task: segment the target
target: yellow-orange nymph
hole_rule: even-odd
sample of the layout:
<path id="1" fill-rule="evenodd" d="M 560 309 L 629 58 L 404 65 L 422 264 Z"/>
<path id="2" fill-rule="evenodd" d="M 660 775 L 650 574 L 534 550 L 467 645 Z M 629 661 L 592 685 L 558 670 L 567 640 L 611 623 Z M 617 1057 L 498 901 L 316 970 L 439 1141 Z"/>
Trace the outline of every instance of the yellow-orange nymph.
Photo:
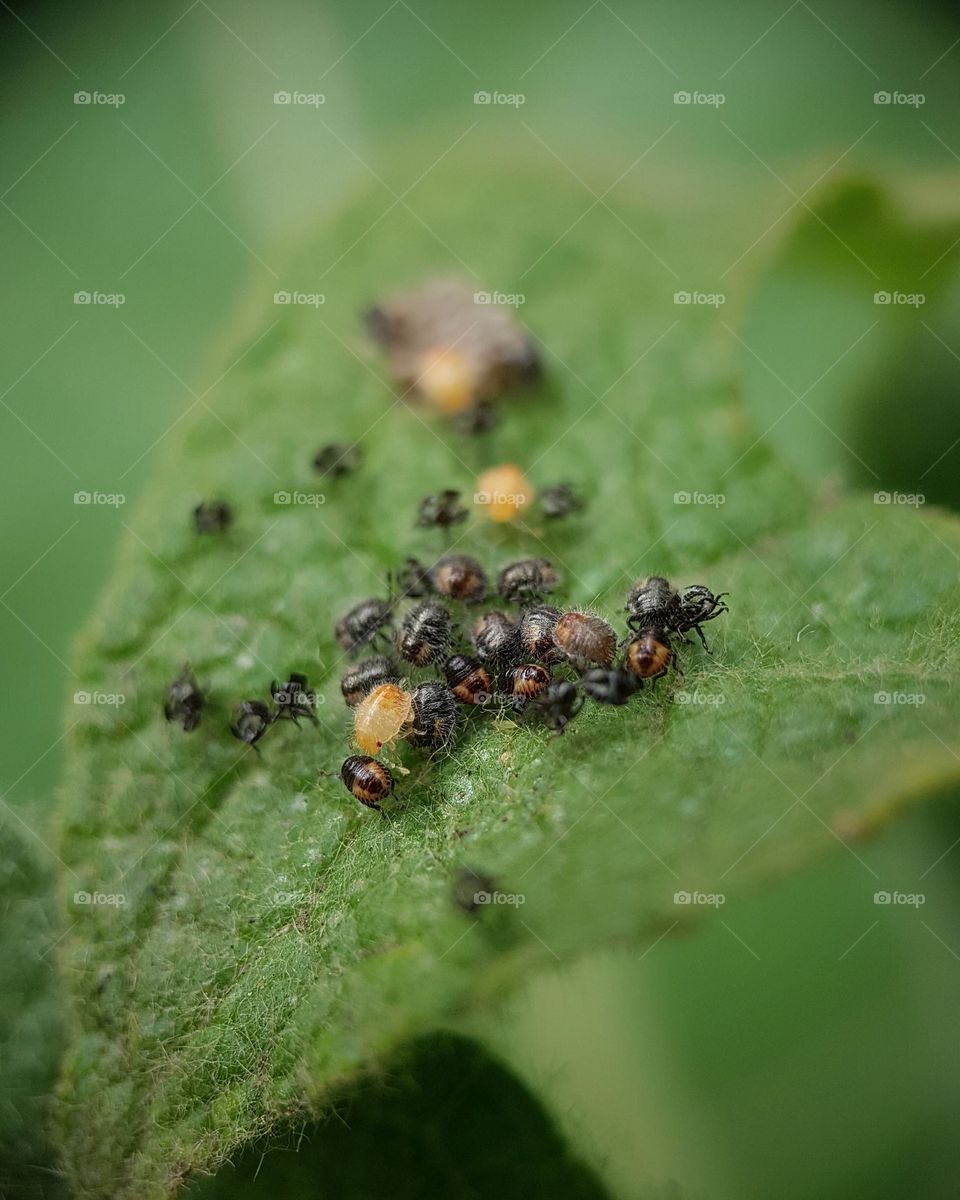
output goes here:
<path id="1" fill-rule="evenodd" d="M 395 740 L 410 722 L 412 717 L 412 696 L 396 684 L 384 683 L 372 690 L 358 705 L 355 712 L 354 739 L 357 746 L 367 754 L 376 755 L 383 746 Z"/>
<path id="2" fill-rule="evenodd" d="M 487 470 L 478 477 L 475 487 L 475 501 L 490 519 L 499 523 L 508 523 L 517 519 L 526 507 L 531 504 L 536 494 L 535 489 L 517 465 L 508 463 Z"/>

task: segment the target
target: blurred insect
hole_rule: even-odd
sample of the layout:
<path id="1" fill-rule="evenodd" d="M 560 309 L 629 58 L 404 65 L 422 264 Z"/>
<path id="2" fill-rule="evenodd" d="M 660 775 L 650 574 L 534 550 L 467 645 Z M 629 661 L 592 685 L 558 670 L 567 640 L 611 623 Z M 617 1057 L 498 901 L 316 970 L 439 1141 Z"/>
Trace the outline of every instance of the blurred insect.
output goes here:
<path id="1" fill-rule="evenodd" d="M 509 602 L 516 602 L 538 598 L 551 591 L 557 586 L 559 579 L 556 569 L 550 561 L 544 558 L 527 558 L 509 563 L 499 573 L 497 583 L 498 594 Z"/>
<path id="2" fill-rule="evenodd" d="M 544 692 L 536 701 L 536 711 L 541 720 L 552 730 L 560 735 L 564 732 L 567 725 L 579 712 L 585 700 L 574 684 L 565 680 L 558 680 L 550 683 Z"/>
<path id="3" fill-rule="evenodd" d="M 679 601 L 679 612 L 673 627 L 681 636 L 691 630 L 696 632 L 704 648 L 710 650 L 700 627 L 702 623 L 714 619 L 729 610 L 727 605 L 722 602 L 727 593 L 713 594 L 705 585 L 693 585 L 683 589 Z"/>
<path id="4" fill-rule="evenodd" d="M 305 717 L 317 725 L 318 721 L 315 712 L 317 699 L 315 691 L 309 688 L 306 675 L 296 673 L 291 673 L 287 682 L 281 684 L 274 680 L 270 686 L 271 695 L 277 710 L 275 719 L 289 719 L 299 726 L 299 717 Z"/>
<path id="5" fill-rule="evenodd" d="M 561 615 L 555 629 L 555 641 L 569 662 L 581 671 L 597 665 L 608 666 L 612 663 L 617 645 L 616 633 L 609 623 L 592 614 L 571 610 Z"/>
<path id="6" fill-rule="evenodd" d="M 525 609 L 519 621 L 517 640 L 519 644 L 519 652 L 524 656 L 538 662 L 551 663 L 561 658 L 561 654 L 555 639 L 556 627 L 561 614 L 559 609 L 544 604 Z"/>
<path id="7" fill-rule="evenodd" d="M 397 682 L 399 677 L 396 666 L 387 656 L 375 655 L 362 660 L 344 674 L 341 680 L 341 690 L 346 704 L 354 708 L 373 688 L 387 682 Z"/>
<path id="8" fill-rule="evenodd" d="M 266 704 L 258 700 L 244 700 L 235 708 L 230 728 L 233 735 L 246 744 L 255 747 L 274 720 L 274 714 Z"/>
<path id="9" fill-rule="evenodd" d="M 440 749 L 449 744 L 455 732 L 458 716 L 457 702 L 453 693 L 447 686 L 437 683 L 424 683 L 413 689 L 412 696 L 412 723 L 406 737 L 413 746 L 435 750 Z"/>
<path id="10" fill-rule="evenodd" d="M 224 532 L 233 522 L 233 510 L 227 502 L 222 500 L 200 502 L 193 510 L 193 518 L 196 531 L 202 534 Z"/>
<path id="11" fill-rule="evenodd" d="M 352 473 L 359 467 L 362 460 L 362 452 L 360 446 L 356 444 L 338 443 L 330 443 L 323 446 L 316 454 L 313 461 L 314 469 L 324 477 L 339 478 Z"/>
<path id="12" fill-rule="evenodd" d="M 404 597 L 418 598 L 430 594 L 432 587 L 430 569 L 413 556 L 407 556 L 404 565 L 396 575 L 396 585 L 400 595 Z"/>
<path id="13" fill-rule="evenodd" d="M 593 668 L 584 673 L 581 680 L 586 693 L 597 702 L 613 705 L 622 705 L 627 703 L 641 685 L 639 678 L 630 672 L 619 668 Z"/>
<path id="14" fill-rule="evenodd" d="M 471 705 L 485 704 L 491 696 L 491 679 L 489 673 L 481 662 L 461 655 L 455 655 L 447 660 L 444 667 L 446 682 L 456 698 L 463 703 Z"/>
<path id="15" fill-rule="evenodd" d="M 354 720 L 354 740 L 360 750 L 369 754 L 375 754 L 395 740 L 410 723 L 413 712 L 413 702 L 411 694 L 395 683 L 384 683 L 371 690 L 356 706 Z"/>
<path id="16" fill-rule="evenodd" d="M 463 412 L 454 417 L 453 423 L 457 432 L 470 436 L 478 436 L 491 432 L 500 423 L 500 413 L 496 405 L 488 400 L 480 399 Z"/>
<path id="17" fill-rule="evenodd" d="M 505 464 L 485 470 L 476 480 L 474 500 L 491 520 L 497 523 L 509 523 L 517 520 L 524 508 L 534 500 L 536 494 L 535 489 L 515 464 Z"/>
<path id="18" fill-rule="evenodd" d="M 664 675 L 672 663 L 675 667 L 674 656 L 669 635 L 664 631 L 651 626 L 638 632 L 627 644 L 624 662 L 627 668 L 640 680 L 654 680 Z"/>
<path id="19" fill-rule="evenodd" d="M 391 602 L 377 598 L 368 598 L 355 605 L 337 621 L 335 628 L 335 636 L 338 643 L 346 652 L 353 653 L 373 640 L 379 631 L 391 621 L 393 606 Z"/>
<path id="20" fill-rule="evenodd" d="M 532 382 L 540 373 L 540 357 L 525 330 L 503 306 L 484 304 L 472 284 L 449 278 L 433 278 L 412 291 L 379 301 L 365 316 L 370 333 L 387 351 L 389 369 L 396 386 L 446 414 L 466 414 L 511 388 Z"/>
<path id="21" fill-rule="evenodd" d="M 542 489 L 540 497 L 540 506 L 544 517 L 553 520 L 564 518 L 574 512 L 582 510 L 584 506 L 583 500 L 577 495 L 570 483 L 565 482 Z"/>
<path id="22" fill-rule="evenodd" d="M 514 659 L 517 649 L 517 626 L 503 611 L 495 610 L 484 614 L 474 623 L 471 632 L 471 642 L 478 658 L 483 662 L 499 667 L 507 665 Z"/>
<path id="23" fill-rule="evenodd" d="M 456 905 L 467 913 L 473 913 L 483 906 L 491 903 L 495 890 L 495 881 L 493 877 L 469 867 L 459 867 L 455 876 L 453 894 Z"/>
<path id="24" fill-rule="evenodd" d="M 548 669 L 540 664 L 522 664 L 511 668 L 505 672 L 504 681 L 509 693 L 516 701 L 525 702 L 546 692 L 551 682 L 551 675 Z"/>
<path id="25" fill-rule="evenodd" d="M 189 664 L 185 664 L 179 676 L 169 686 L 164 707 L 164 714 L 167 721 L 179 723 L 185 732 L 193 731 L 199 725 L 206 699 L 198 686 Z"/>
<path id="26" fill-rule="evenodd" d="M 419 505 L 416 524 L 420 527 L 429 528 L 448 528 L 465 520 L 469 514 L 467 508 L 459 503 L 461 492 L 448 489 L 437 493 L 431 494 L 423 498 Z"/>
<path id="27" fill-rule="evenodd" d="M 394 780 L 388 768 L 371 756 L 354 755 L 349 757 L 343 762 L 340 772 L 340 776 L 348 791 L 362 804 L 382 813 L 381 802 L 393 792 Z"/>
<path id="28" fill-rule="evenodd" d="M 404 659 L 419 667 L 428 666 L 444 656 L 450 644 L 452 635 L 452 622 L 450 614 L 442 604 L 432 601 L 425 601 L 409 611 L 404 617 L 396 638 L 397 648 Z"/>
<path id="29" fill-rule="evenodd" d="M 627 594 L 625 608 L 629 615 L 627 625 L 631 630 L 651 626 L 665 630 L 674 629 L 680 614 L 680 598 L 678 592 L 666 578 L 659 576 L 651 576 L 637 581 Z"/>
<path id="30" fill-rule="evenodd" d="M 482 565 L 473 557 L 461 554 L 450 554 L 439 559 L 430 572 L 430 579 L 434 589 L 438 594 L 465 601 L 479 601 L 484 598 L 487 588 L 487 579 Z"/>

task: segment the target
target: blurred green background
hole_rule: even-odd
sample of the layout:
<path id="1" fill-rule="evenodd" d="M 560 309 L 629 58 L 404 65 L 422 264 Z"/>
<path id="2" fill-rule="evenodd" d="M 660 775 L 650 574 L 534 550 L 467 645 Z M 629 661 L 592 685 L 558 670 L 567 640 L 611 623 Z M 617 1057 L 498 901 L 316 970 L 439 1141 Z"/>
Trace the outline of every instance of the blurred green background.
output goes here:
<path id="1" fill-rule="evenodd" d="M 641 182 L 678 167 L 732 180 L 765 213 L 757 238 L 841 156 L 844 172 L 915 188 L 934 213 L 956 201 L 927 179 L 959 166 L 960 23 L 951 7 L 846 0 L 828 7 L 749 0 L 736 4 L 491 3 L 458 7 L 435 0 L 322 3 L 288 0 L 266 5 L 183 1 L 149 6 L 2 4 L 3 175 L 0 213 L 5 269 L 0 280 L 3 569 L 0 630 L 6 685 L 0 694 L 0 784 L 7 807 L 44 857 L 44 826 L 60 763 L 63 700 L 83 685 L 69 670 L 69 643 L 108 573 L 125 518 L 177 413 L 212 385 L 211 348 L 246 297 L 262 303 L 278 288 L 324 289 L 298 277 L 283 248 L 294 232 L 345 202 L 354 186 L 392 167 L 404 138 L 436 127 L 436 155 L 481 120 L 549 162 L 553 153 L 598 192 L 661 136 L 639 175 Z M 960 953 L 953 861 L 926 878 L 925 912 L 876 913 L 853 861 L 840 859 L 763 897 L 738 902 L 735 925 L 749 947 L 712 921 L 694 939 L 660 944 L 639 962 L 607 956 L 538 983 L 494 1022 L 502 1054 L 625 1195 L 668 1195 L 672 1178 L 691 1196 L 953 1196 L 960 1166 L 950 1117 L 960 1099 L 960 1052 L 955 1015 Z M 883 471 L 883 485 L 959 504 L 957 376 L 960 312 L 954 253 L 934 265 L 907 250 L 905 272 L 936 299 L 936 338 L 915 322 L 873 359 L 852 358 L 822 395 L 825 405 L 865 376 L 845 430 L 852 450 Z M 788 253 L 742 318 L 790 386 L 806 384 L 863 326 L 844 302 L 852 262 L 838 272 L 829 306 Z M 891 886 L 909 887 L 959 832 L 944 814 L 897 828 L 869 851 Z M 777 444 L 828 479 L 835 464 L 810 429 L 783 422 Z M 790 396 L 749 359 L 743 367 L 763 428 L 789 407 Z M 430 165 L 418 152 L 404 178 L 384 175 L 384 209 Z M 721 109 L 675 105 L 678 90 L 724 93 Z M 476 106 L 476 90 L 523 93 L 522 108 Z M 922 107 L 875 105 L 880 90 L 923 94 Z M 276 91 L 323 93 L 322 106 L 274 104 Z M 75 292 L 123 293 L 123 305 L 75 304 Z M 80 491 L 123 494 L 123 506 L 75 504 Z M 746 239 L 744 269 L 761 268 L 769 243 Z M 124 96 L 123 104 L 74 102 L 82 92 Z M 871 489 L 876 479 L 853 462 L 850 475 Z"/>

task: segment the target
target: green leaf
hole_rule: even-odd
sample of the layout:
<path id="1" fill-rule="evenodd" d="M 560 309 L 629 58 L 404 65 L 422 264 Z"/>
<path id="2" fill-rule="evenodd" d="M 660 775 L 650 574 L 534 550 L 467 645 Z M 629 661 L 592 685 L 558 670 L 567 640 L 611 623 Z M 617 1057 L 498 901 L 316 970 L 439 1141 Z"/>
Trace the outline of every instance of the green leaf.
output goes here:
<path id="1" fill-rule="evenodd" d="M 960 529 L 951 517 L 880 506 L 856 496 L 826 506 L 767 447 L 743 408 L 732 343 L 711 307 L 674 304 L 673 293 L 719 275 L 743 247 L 743 213 L 723 186 L 680 186 L 598 205 L 563 172 L 506 157 L 499 146 L 457 145 L 409 195 L 417 217 L 366 192 L 290 261 L 289 288 L 326 294 L 323 307 L 257 305 L 211 378 L 225 378 L 171 436 L 155 482 L 133 519 L 120 566 L 80 647 L 77 668 L 87 688 L 125 696 L 122 707 L 88 706 L 75 729 L 61 812 L 61 854 L 87 887 L 117 901 L 81 906 L 64 955 L 76 1026 L 62 1086 L 61 1122 L 68 1166 L 80 1196 L 160 1197 L 262 1135 L 322 1110 L 334 1090 L 429 1031 L 460 1027 L 535 972 L 602 945 L 640 946 L 696 915 L 675 893 L 728 892 L 795 869 L 825 852 L 857 854 L 856 842 L 903 805 L 957 780 L 956 696 Z M 456 543 L 494 567 L 516 553 L 548 553 L 567 576 L 563 599 L 616 616 L 632 579 L 654 571 L 730 592 L 731 613 L 708 627 L 714 654 L 683 648 L 683 671 L 620 710 L 589 705 L 560 739 L 532 725 L 471 721 L 451 754 L 429 764 L 410 751 L 397 805 L 386 820 L 360 808 L 333 777 L 350 743 L 332 622 L 353 601 L 379 590 L 406 554 L 439 554 L 440 542 L 412 525 L 423 492 L 451 486 L 470 494 L 475 473 L 500 461 L 518 461 L 540 485 L 570 478 L 588 495 L 587 513 L 552 527 L 532 516 L 513 529 L 469 521 Z M 375 296 L 449 267 L 454 253 L 485 289 L 526 294 L 521 316 L 542 339 L 550 380 L 542 395 L 512 400 L 500 428 L 483 440 L 467 441 L 391 396 L 357 315 Z M 258 755 L 242 751 L 226 730 L 230 707 L 291 670 L 304 670 L 324 695 L 320 730 L 277 727 Z M 199 730 L 187 736 L 161 719 L 163 689 L 188 659 L 212 702 Z M 451 902 L 455 870 L 465 864 L 492 875 L 515 902 L 468 916 Z M 354 477 L 321 486 L 309 471 L 314 448 L 331 439 L 362 439 L 365 465 Z M 239 520 L 222 538 L 197 538 L 187 517 L 203 496 L 229 499 Z M 319 491 L 327 498 L 316 507 L 275 504 L 275 491 Z M 413 180 L 446 147 L 405 164 Z M 681 493 L 723 496 L 723 504 L 683 503 Z"/>

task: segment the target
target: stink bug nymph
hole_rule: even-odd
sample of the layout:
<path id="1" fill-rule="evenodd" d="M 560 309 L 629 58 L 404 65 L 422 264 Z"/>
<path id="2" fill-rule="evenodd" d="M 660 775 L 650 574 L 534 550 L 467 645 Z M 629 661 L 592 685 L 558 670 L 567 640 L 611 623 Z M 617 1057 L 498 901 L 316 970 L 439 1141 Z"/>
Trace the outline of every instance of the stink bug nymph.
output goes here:
<path id="1" fill-rule="evenodd" d="M 475 705 L 487 703 L 491 695 L 491 678 L 483 664 L 477 660 L 460 655 L 455 655 L 447 660 L 444 667 L 446 682 L 457 699 L 464 704 Z"/>
<path id="2" fill-rule="evenodd" d="M 428 496 L 420 502 L 417 518 L 417 525 L 424 528 L 448 528 L 465 520 L 468 515 L 468 509 L 459 503 L 461 492 L 448 489 Z"/>
<path id="3" fill-rule="evenodd" d="M 314 723 L 318 723 L 315 711 L 317 699 L 315 690 L 309 688 L 306 676 L 298 673 L 291 673 L 287 682 L 281 684 L 273 680 L 270 688 L 272 699 L 277 708 L 276 719 L 288 718 L 299 726 L 299 717 L 306 717 Z"/>
<path id="4" fill-rule="evenodd" d="M 343 762 L 340 772 L 340 776 L 345 786 L 356 799 L 366 806 L 382 813 L 381 802 L 389 796 L 393 790 L 394 784 L 393 778 L 388 768 L 374 758 L 366 755 L 352 755 Z"/>
<path id="5" fill-rule="evenodd" d="M 436 750 L 443 748 L 452 740 L 456 727 L 458 715 L 457 701 L 452 691 L 441 683 L 423 683 L 412 691 L 412 724 L 406 736 L 408 741 L 414 746 Z"/>
<path id="6" fill-rule="evenodd" d="M 438 594 L 465 601 L 478 601 L 483 599 L 486 593 L 487 583 L 485 572 L 480 562 L 471 556 L 460 554 L 450 554 L 441 558 L 430 571 L 430 578 L 434 589 Z"/>
<path id="7" fill-rule="evenodd" d="M 392 615 L 392 606 L 390 602 L 379 598 L 370 598 L 360 602 L 353 607 L 338 620 L 335 627 L 335 637 L 340 647 L 349 653 L 353 653 L 369 643 L 383 627 L 390 622 Z"/>
<path id="8" fill-rule="evenodd" d="M 585 691 L 590 697 L 600 703 L 615 705 L 622 705 L 627 703 L 641 685 L 639 678 L 630 672 L 619 668 L 593 668 L 584 673 L 581 681 Z"/>
<path id="9" fill-rule="evenodd" d="M 255 747 L 274 720 L 274 714 L 266 704 L 258 700 L 244 700 L 235 708 L 230 728 L 234 736 L 248 745 Z"/>
<path id="10" fill-rule="evenodd" d="M 550 729 L 559 734 L 563 733 L 567 725 L 579 712 L 583 704 L 583 697 L 572 682 L 564 680 L 558 680 L 550 683 L 544 692 L 536 701 L 537 710 L 542 720 Z"/>
<path id="11" fill-rule="evenodd" d="M 164 706 L 164 714 L 167 721 L 179 723 L 185 733 L 196 729 L 200 722 L 205 699 L 199 688 L 189 665 L 185 665 L 178 678 L 170 684 Z"/>
<path id="12" fill-rule="evenodd" d="M 593 666 L 607 666 L 612 663 L 617 645 L 616 633 L 609 623 L 590 613 L 573 611 L 562 614 L 557 623 L 554 636 L 558 646 L 568 660 L 579 670 L 586 670 Z"/>
<path id="13" fill-rule="evenodd" d="M 680 612 L 680 598 L 678 592 L 666 578 L 659 576 L 651 576 L 637 581 L 627 594 L 625 608 L 629 614 L 627 625 L 632 631 L 642 627 L 653 627 L 666 630 L 673 629 Z"/>
<path id="14" fill-rule="evenodd" d="M 399 677 L 395 664 L 384 655 L 374 655 L 362 660 L 344 674 L 341 680 L 341 690 L 345 703 L 353 708 L 375 687 L 388 682 L 397 682 Z"/>
<path id="15" fill-rule="evenodd" d="M 510 695 L 517 701 L 525 702 L 543 694 L 548 688 L 551 682 L 551 673 L 542 664 L 519 664 L 509 669 L 505 674 L 504 679 Z"/>
<path id="16" fill-rule="evenodd" d="M 654 680 L 664 675 L 675 660 L 668 633 L 653 627 L 649 627 L 640 631 L 631 639 L 626 648 L 625 666 L 640 680 Z"/>
<path id="17" fill-rule="evenodd" d="M 437 661 L 445 655 L 450 644 L 452 633 L 452 622 L 449 612 L 442 604 L 426 600 L 409 611 L 403 619 L 396 640 L 398 650 L 404 659 L 419 667 L 425 667 Z"/>
<path id="18" fill-rule="evenodd" d="M 555 639 L 556 626 L 561 615 L 560 611 L 554 607 L 542 605 L 529 608 L 522 613 L 518 629 L 519 651 L 523 656 L 538 662 L 551 663 L 559 659 L 561 655 Z"/>
<path id="19" fill-rule="evenodd" d="M 517 626 L 503 611 L 495 610 L 482 615 L 475 623 L 471 631 L 471 642 L 478 658 L 485 663 L 500 667 L 507 665 L 514 660 L 517 648 Z"/>
<path id="20" fill-rule="evenodd" d="M 497 582 L 497 591 L 505 601 L 514 602 L 537 598 L 554 589 L 559 581 L 556 569 L 550 561 L 544 558 L 530 558 L 516 561 L 507 565 L 500 571 Z"/>
<path id="21" fill-rule="evenodd" d="M 722 602 L 727 593 L 713 594 L 705 585 L 693 585 L 682 590 L 679 602 L 679 615 L 676 621 L 675 628 L 680 635 L 692 629 L 696 632 L 703 646 L 707 649 L 707 643 L 700 627 L 702 623 L 713 619 L 728 611 L 727 605 Z"/>

